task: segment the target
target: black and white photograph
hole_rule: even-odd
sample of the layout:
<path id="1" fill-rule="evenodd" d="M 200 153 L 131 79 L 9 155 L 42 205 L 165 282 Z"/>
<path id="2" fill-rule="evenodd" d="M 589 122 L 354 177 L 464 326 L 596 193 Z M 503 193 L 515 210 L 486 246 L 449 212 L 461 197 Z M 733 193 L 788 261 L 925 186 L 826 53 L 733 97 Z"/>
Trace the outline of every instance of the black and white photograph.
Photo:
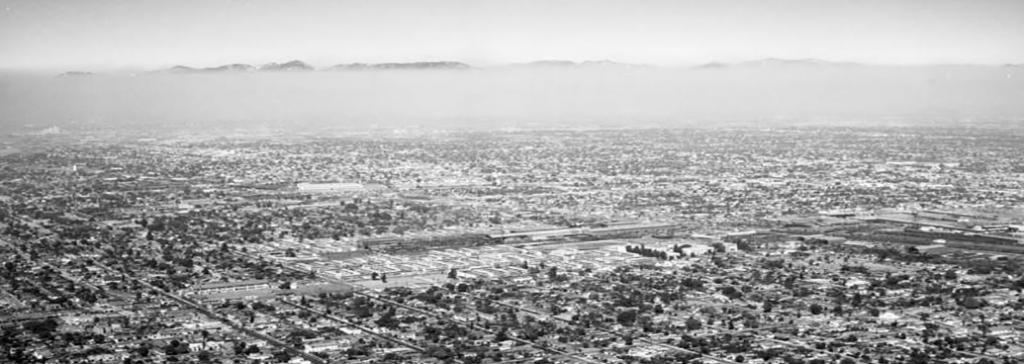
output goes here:
<path id="1" fill-rule="evenodd" d="M 1024 0 L 0 0 L 0 364 L 30 364 L 1024 364 Z"/>

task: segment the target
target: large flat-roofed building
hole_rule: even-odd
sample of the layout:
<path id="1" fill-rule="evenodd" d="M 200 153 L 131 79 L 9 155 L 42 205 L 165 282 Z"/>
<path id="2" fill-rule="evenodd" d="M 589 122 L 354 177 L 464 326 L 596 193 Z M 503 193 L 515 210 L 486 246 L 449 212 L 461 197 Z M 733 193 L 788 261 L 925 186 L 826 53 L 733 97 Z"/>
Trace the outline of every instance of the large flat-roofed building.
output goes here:
<path id="1" fill-rule="evenodd" d="M 246 280 L 248 281 L 225 282 L 218 282 L 206 284 L 192 288 L 186 293 L 197 295 L 205 295 L 222 293 L 254 291 L 267 289 L 271 288 L 270 282 L 265 280 Z"/>
<path id="2" fill-rule="evenodd" d="M 306 182 L 295 185 L 300 192 L 321 193 L 357 192 L 362 191 L 366 188 L 362 184 L 354 183 L 304 183 Z"/>
<path id="3" fill-rule="evenodd" d="M 634 236 L 638 237 L 643 236 L 654 236 L 667 237 L 674 236 L 676 231 L 682 229 L 682 225 L 674 222 L 667 222 L 663 223 L 642 223 L 612 226 L 592 229 L 587 233 L 596 237 L 606 238 L 604 237 Z"/>
<path id="4" fill-rule="evenodd" d="M 493 239 L 511 239 L 544 240 L 555 238 L 571 236 L 589 236 L 598 238 L 621 237 L 660 236 L 673 236 L 677 230 L 683 229 L 683 225 L 673 222 L 664 223 L 640 223 L 619 225 L 603 227 L 589 227 L 554 229 L 498 233 L 488 235 Z"/>
<path id="5" fill-rule="evenodd" d="M 550 229 L 501 233 L 487 235 L 491 238 L 494 239 L 521 238 L 531 240 L 544 240 L 556 237 L 575 235 L 582 235 L 588 230 L 584 228 L 567 228 L 565 229 Z"/>

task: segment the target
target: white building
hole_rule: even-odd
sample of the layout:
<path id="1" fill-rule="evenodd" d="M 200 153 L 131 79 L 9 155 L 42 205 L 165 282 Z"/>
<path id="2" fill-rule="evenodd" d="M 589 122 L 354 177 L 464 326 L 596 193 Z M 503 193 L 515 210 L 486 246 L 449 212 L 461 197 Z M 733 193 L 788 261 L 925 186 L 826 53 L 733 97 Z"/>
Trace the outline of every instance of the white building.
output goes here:
<path id="1" fill-rule="evenodd" d="M 355 183 L 298 183 L 297 187 L 300 192 L 321 193 L 355 192 L 364 190 L 365 187 L 361 184 Z"/>

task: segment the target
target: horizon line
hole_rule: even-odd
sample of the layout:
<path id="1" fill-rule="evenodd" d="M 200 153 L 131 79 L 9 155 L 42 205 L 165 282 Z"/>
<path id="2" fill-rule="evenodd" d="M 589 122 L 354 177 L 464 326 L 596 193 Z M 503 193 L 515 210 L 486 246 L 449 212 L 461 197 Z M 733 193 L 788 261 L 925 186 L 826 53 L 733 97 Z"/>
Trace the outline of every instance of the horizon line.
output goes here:
<path id="1" fill-rule="evenodd" d="M 1024 61 L 1014 62 L 873 62 L 825 59 L 809 57 L 799 58 L 765 57 L 732 61 L 712 60 L 700 62 L 638 63 L 606 59 L 586 59 L 580 60 L 570 59 L 544 58 L 521 62 L 483 63 L 476 64 L 459 60 L 438 60 L 359 62 L 346 62 L 334 63 L 324 66 L 317 66 L 297 58 L 283 61 L 265 62 L 232 62 L 215 64 L 204 66 L 196 66 L 179 63 L 152 67 L 137 65 L 107 66 L 52 66 L 40 67 L 0 66 L 0 72 L 47 72 L 70 73 L 78 72 L 89 73 L 110 73 L 131 72 L 152 73 L 172 70 L 177 67 L 190 68 L 196 71 L 202 71 L 229 65 L 245 65 L 255 67 L 257 72 L 263 66 L 276 64 L 280 65 L 292 62 L 299 62 L 312 68 L 308 71 L 326 71 L 340 66 L 353 65 L 378 65 L 393 64 L 408 65 L 420 63 L 453 63 L 466 65 L 470 68 L 481 69 L 520 66 L 545 66 L 545 63 L 567 63 L 563 66 L 578 66 L 590 64 L 616 64 L 626 66 L 658 68 L 696 68 L 704 66 L 732 66 L 750 64 L 761 62 L 799 62 L 844 65 L 903 67 L 944 66 L 980 66 L 989 67 L 1020 66 L 1024 65 Z"/>

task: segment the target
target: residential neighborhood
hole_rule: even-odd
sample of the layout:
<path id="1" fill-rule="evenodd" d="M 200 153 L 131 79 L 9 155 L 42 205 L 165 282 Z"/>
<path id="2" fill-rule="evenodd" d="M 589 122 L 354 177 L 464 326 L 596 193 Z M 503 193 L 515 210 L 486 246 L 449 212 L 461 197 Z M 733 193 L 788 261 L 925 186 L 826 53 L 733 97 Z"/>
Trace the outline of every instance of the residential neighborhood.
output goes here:
<path id="1" fill-rule="evenodd" d="M 159 139 L 97 131 L 66 134 L 27 135 L 1 140 L 5 152 L 0 158 L 0 344 L 0 361 L 15 363 L 992 363 L 1024 363 L 1024 204 L 1023 134 L 1018 131 L 871 128 L 859 129 L 792 128 L 757 130 L 687 129 L 671 130 L 437 133 L 419 137 L 367 134 L 266 139 L 258 136 L 208 137 L 194 133 Z M 948 137 L 965 133 L 982 142 L 956 144 Z"/>

